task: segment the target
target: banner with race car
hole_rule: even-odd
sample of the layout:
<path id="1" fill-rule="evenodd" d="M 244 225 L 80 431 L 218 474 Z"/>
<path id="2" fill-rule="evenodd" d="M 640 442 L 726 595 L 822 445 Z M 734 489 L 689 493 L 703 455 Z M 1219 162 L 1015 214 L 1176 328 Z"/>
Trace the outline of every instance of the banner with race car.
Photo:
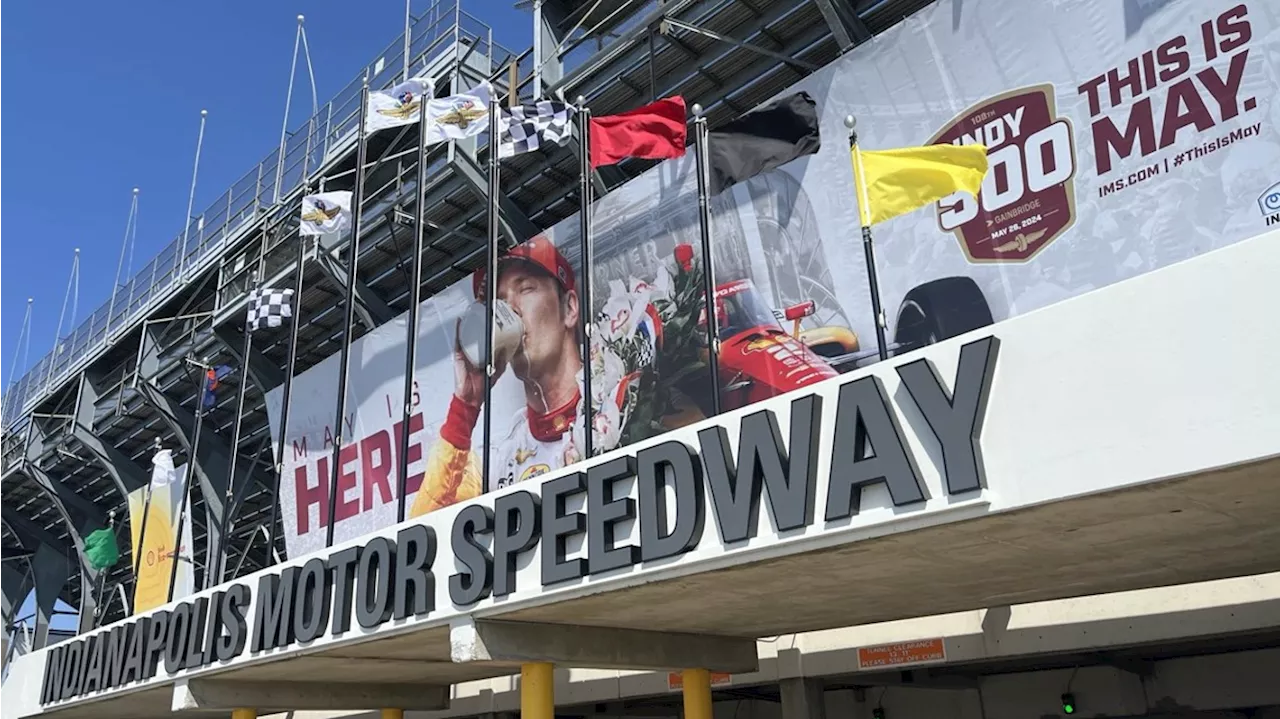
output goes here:
<path id="1" fill-rule="evenodd" d="M 1280 9 L 1261 2 L 1182 1 L 1147 7 L 1135 23 L 1131 0 L 1061 0 L 1031 4 L 1002 0 L 946 0 L 936 3 L 781 93 L 807 92 L 818 104 L 821 149 L 711 196 L 721 403 L 728 410 L 829 378 L 876 359 L 875 335 L 844 117 L 856 116 L 859 144 L 866 151 L 938 143 L 985 144 L 991 168 L 979 196 L 958 195 L 876 226 L 877 267 L 890 354 L 899 354 L 1253 236 L 1280 222 Z M 483 487 L 482 425 L 484 308 L 478 301 L 481 276 L 464 281 L 423 303 L 410 452 L 409 515 L 557 469 L 583 456 L 580 312 L 593 322 L 591 362 L 594 450 L 605 451 L 695 421 L 711 411 L 693 154 L 663 163 L 598 200 L 593 223 L 592 307 L 579 307 L 578 219 L 569 217 L 500 262 L 495 355 L 502 370 L 494 386 L 490 486 Z M 394 522 L 405 326 L 403 316 L 363 336 L 353 344 L 349 408 L 338 490 L 338 542 Z M 323 547 L 337 358 L 331 356 L 297 378 L 284 465 L 282 515 L 290 555 Z M 267 395 L 273 434 L 278 433 L 279 389 Z"/>

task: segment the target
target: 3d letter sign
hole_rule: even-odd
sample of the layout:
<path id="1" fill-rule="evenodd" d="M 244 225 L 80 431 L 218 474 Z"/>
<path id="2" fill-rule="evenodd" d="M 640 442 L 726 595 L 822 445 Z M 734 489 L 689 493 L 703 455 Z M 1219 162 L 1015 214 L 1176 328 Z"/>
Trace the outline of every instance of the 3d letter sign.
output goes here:
<path id="1" fill-rule="evenodd" d="M 879 377 L 866 375 L 836 387 L 833 427 L 824 428 L 822 393 L 794 398 L 785 427 L 773 410 L 759 409 L 738 417 L 736 449 L 724 425 L 713 423 L 697 432 L 696 447 L 674 439 L 584 466 L 581 470 L 496 496 L 491 510 L 481 499 L 461 508 L 443 545 L 427 517 L 396 532 L 260 575 L 255 583 L 239 582 L 49 649 L 40 703 L 57 702 L 153 679 L 162 661 L 167 676 L 232 660 L 248 648 L 251 655 L 354 632 L 353 621 L 366 631 L 393 620 L 429 617 L 436 609 L 436 581 L 445 581 L 453 609 L 464 612 L 480 601 L 517 592 L 517 559 L 541 545 L 540 584 L 545 587 L 687 553 L 699 545 L 711 523 L 730 552 L 751 546 L 765 500 L 778 531 L 796 530 L 857 515 L 862 487 L 884 484 L 895 506 L 927 499 L 917 464 Z M 949 391 L 928 359 L 916 359 L 896 367 L 903 385 L 939 445 L 944 485 L 949 494 L 972 492 L 985 486 L 979 441 L 998 353 L 998 339 L 990 336 L 966 344 L 960 349 L 957 373 Z M 638 521 L 638 543 L 620 542 L 619 525 Z M 634 477 L 637 498 L 621 495 L 618 486 Z M 828 477 L 818 476 L 822 452 L 830 457 Z M 819 480 L 827 482 L 825 506 L 818 506 Z M 584 547 L 581 556 L 569 557 L 570 539 Z M 437 577 L 437 568 L 461 568 L 446 578 Z M 666 485 L 674 489 L 674 502 L 664 501 Z"/>

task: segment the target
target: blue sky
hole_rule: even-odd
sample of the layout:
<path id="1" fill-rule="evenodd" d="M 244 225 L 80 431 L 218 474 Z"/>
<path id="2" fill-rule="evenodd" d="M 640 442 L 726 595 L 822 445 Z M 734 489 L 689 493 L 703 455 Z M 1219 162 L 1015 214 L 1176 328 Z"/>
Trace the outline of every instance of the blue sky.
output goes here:
<path id="1" fill-rule="evenodd" d="M 23 2 L 7 5 L 1 30 L 3 102 L 11 108 L 3 123 L 3 237 L 0 268 L 0 380 L 5 388 L 24 371 L 9 376 L 28 298 L 34 297 L 30 364 L 38 362 L 52 347 L 75 248 L 81 248 L 79 315 L 64 323 L 64 335 L 110 298 L 133 187 L 141 188 L 134 268 L 138 270 L 180 233 L 184 219 L 201 109 L 209 109 L 194 212 L 204 209 L 278 145 L 298 14 L 304 14 L 320 103 L 338 92 L 397 38 L 403 26 L 404 0 L 355 3 L 332 0 L 233 0 L 209 4 L 178 0 L 133 0 L 114 4 L 76 0 L 61 3 Z M 531 14 L 513 8 L 511 0 L 463 0 L 463 9 L 493 26 L 496 42 L 518 52 L 531 44 Z M 290 127 L 305 121 L 311 101 L 300 59 Z M 53 626 L 74 627 L 74 616 L 57 615 Z M 413 13 L 420 16 L 431 5 L 423 0 L 413 0 Z M 28 597 L 18 616 L 34 612 L 34 601 Z"/>
<path id="2" fill-rule="evenodd" d="M 135 269 L 140 268 L 179 234 L 183 226 L 201 108 L 209 110 L 194 211 L 198 214 L 270 152 L 278 143 L 298 14 L 304 14 L 321 104 L 341 89 L 398 36 L 403 24 L 404 0 L 374 0 L 363 4 L 330 0 L 229 0 L 215 3 L 178 0 L 135 0 L 113 3 L 72 0 L 68 2 L 22 2 L 9 4 L 0 34 L 3 64 L 4 139 L 2 203 L 4 244 L 0 275 L 0 379 L 7 390 L 11 365 L 28 297 L 34 298 L 30 363 L 34 364 L 52 348 L 75 247 L 82 248 L 79 311 L 75 321 L 64 322 L 64 335 L 108 299 L 113 285 L 133 186 L 141 188 Z M 508 0 L 463 0 L 463 9 L 492 25 L 498 43 L 517 51 L 531 45 L 531 15 Z M 300 66 L 290 126 L 303 123 L 311 102 Z M 414 14 L 426 12 L 429 2 L 413 0 Z"/>

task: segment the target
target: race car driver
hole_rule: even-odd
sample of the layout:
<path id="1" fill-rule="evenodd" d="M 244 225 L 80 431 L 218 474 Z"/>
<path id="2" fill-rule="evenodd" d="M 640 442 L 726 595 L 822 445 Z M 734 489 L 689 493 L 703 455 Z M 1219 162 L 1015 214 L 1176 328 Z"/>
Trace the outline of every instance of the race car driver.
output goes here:
<path id="1" fill-rule="evenodd" d="M 523 382 L 526 404 L 515 416 L 507 430 L 495 419 L 492 477 L 498 487 L 527 480 L 581 459 L 574 432 L 581 396 L 580 383 L 582 367 L 578 334 L 579 308 L 573 269 L 548 239 L 540 236 L 515 248 L 499 260 L 497 297 L 509 304 L 524 324 L 524 338 L 509 362 L 514 375 Z M 425 476 L 409 515 L 416 516 L 481 494 L 480 457 L 471 448 L 471 438 L 484 398 L 484 371 L 467 359 L 455 334 L 455 389 L 444 425 L 429 454 Z M 473 290 L 478 300 L 483 301 L 484 271 L 473 275 Z M 497 365 L 495 380 L 506 368 Z"/>

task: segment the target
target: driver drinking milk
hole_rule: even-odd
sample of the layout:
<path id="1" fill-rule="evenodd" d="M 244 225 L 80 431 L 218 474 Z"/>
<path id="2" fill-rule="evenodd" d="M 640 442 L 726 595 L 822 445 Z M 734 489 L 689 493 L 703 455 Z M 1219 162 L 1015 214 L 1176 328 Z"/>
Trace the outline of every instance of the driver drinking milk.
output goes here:
<path id="1" fill-rule="evenodd" d="M 515 248 L 499 260 L 496 294 L 518 317 L 524 332 L 513 352 L 502 352 L 503 340 L 495 341 L 495 381 L 509 365 L 515 377 L 523 382 L 526 406 L 518 411 L 505 432 L 501 422 L 495 419 L 492 475 L 499 488 L 546 473 L 582 459 L 574 433 L 581 395 L 581 346 L 578 339 L 579 303 L 573 269 L 549 239 L 540 236 Z M 455 330 L 455 388 L 441 434 L 430 450 L 423 482 L 409 514 L 413 517 L 482 494 L 481 459 L 472 448 L 471 438 L 484 400 L 484 373 L 481 364 L 468 358 L 460 337 L 461 319 Z M 478 301 L 483 301 L 485 281 L 483 270 L 473 274 L 473 291 Z M 505 308 L 498 306 L 494 312 L 501 315 Z"/>

